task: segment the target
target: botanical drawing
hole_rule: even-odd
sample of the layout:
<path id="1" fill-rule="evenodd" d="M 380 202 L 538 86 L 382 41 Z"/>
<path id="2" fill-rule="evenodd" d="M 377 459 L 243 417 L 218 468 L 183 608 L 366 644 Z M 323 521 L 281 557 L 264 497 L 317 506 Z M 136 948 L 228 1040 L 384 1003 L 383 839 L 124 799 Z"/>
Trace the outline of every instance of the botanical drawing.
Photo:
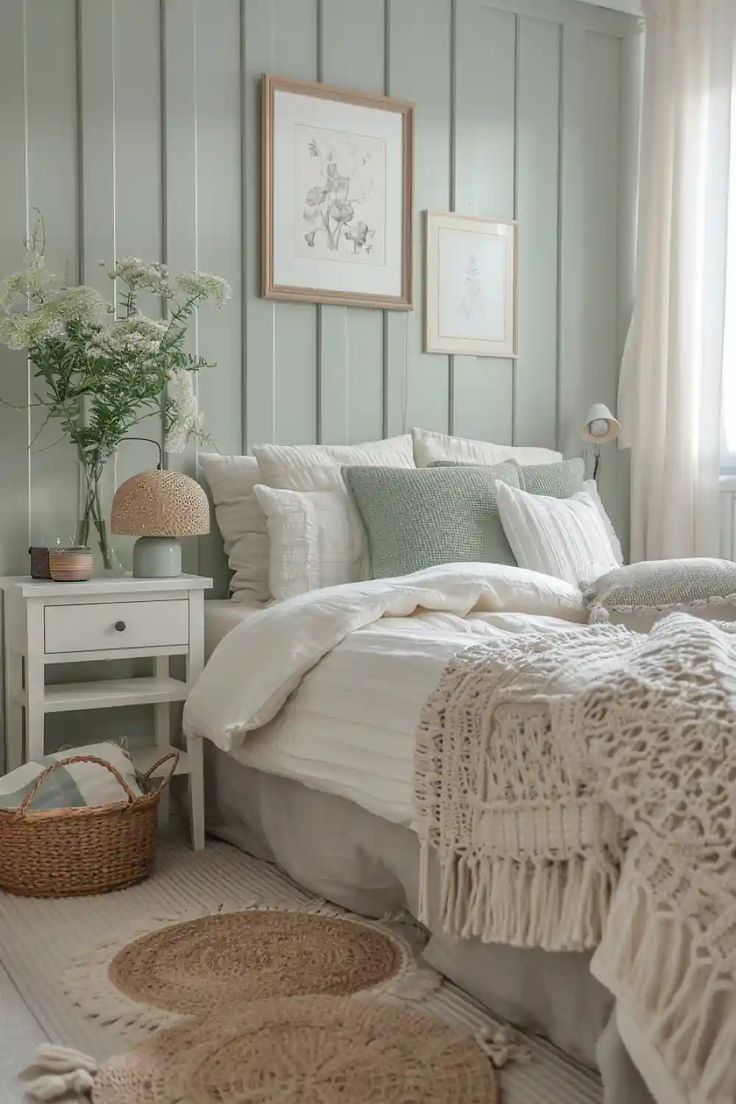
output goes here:
<path id="1" fill-rule="evenodd" d="M 295 252 L 297 256 L 380 265 L 385 264 L 385 217 L 386 195 L 385 168 L 385 141 L 380 138 L 296 124 L 294 128 L 294 152 Z"/>
<path id="2" fill-rule="evenodd" d="M 505 284 L 506 244 L 504 239 L 494 234 L 443 227 L 439 231 L 438 314 L 439 333 L 444 337 L 477 340 L 503 340 L 506 328 L 506 288 Z"/>
<path id="3" fill-rule="evenodd" d="M 484 282 L 479 259 L 477 253 L 471 252 L 467 257 L 464 276 L 463 291 L 460 303 L 460 308 L 464 316 L 470 319 L 483 319 L 489 311 L 489 298 L 484 289 Z"/>

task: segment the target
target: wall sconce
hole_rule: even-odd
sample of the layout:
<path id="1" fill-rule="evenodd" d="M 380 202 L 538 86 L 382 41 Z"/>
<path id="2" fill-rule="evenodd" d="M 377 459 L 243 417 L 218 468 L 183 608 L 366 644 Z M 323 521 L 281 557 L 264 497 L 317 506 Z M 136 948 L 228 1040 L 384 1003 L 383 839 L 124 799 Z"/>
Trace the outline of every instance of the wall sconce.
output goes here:
<path id="1" fill-rule="evenodd" d="M 612 414 L 608 407 L 602 403 L 594 403 L 589 410 L 581 430 L 581 438 L 587 443 L 593 445 L 595 459 L 594 463 L 593 478 L 597 481 L 600 464 L 600 445 L 615 440 L 619 433 L 621 427 L 620 423 Z"/>

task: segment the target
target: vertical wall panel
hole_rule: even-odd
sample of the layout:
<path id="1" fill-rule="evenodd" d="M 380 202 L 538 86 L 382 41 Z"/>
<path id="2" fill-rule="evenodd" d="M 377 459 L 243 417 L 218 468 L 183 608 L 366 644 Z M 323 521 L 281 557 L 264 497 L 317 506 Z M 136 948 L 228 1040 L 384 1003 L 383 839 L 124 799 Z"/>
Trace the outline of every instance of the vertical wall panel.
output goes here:
<path id="1" fill-rule="evenodd" d="M 161 53 L 159 4 L 150 0 L 114 0 L 113 46 L 115 134 L 116 258 L 131 256 L 157 261 L 163 258 L 162 193 L 163 158 L 162 153 Z M 118 484 L 137 472 L 154 467 L 158 457 L 153 447 L 134 440 L 119 446 L 115 476 Z M 136 425 L 133 435 L 160 440 L 160 417 L 151 414 Z M 162 317 L 161 299 L 146 291 L 139 298 L 140 309 L 153 318 Z M 196 543 L 185 549 L 186 569 L 197 569 Z M 119 552 L 129 552 L 123 539 L 115 537 Z"/>
<path id="2" fill-rule="evenodd" d="M 47 226 L 47 256 L 49 266 L 61 280 L 73 284 L 79 280 L 79 267 L 76 18 L 74 0 L 62 0 L 51 7 L 43 0 L 26 0 L 26 48 L 28 79 L 28 173 L 30 218 L 34 219 L 33 207 L 41 211 Z M 31 537 L 34 544 L 45 544 L 74 536 L 77 508 L 77 463 L 74 449 L 61 436 L 58 423 L 52 423 L 42 430 L 43 411 L 33 411 L 31 430 L 34 443 L 31 453 Z M 52 51 L 47 48 L 50 41 L 55 45 Z"/>
<path id="3" fill-rule="evenodd" d="M 243 0 L 244 104 L 243 122 L 245 145 L 243 186 L 246 197 L 244 247 L 246 341 L 245 394 L 246 446 L 268 441 L 314 441 L 317 433 L 317 344 L 316 307 L 310 304 L 283 303 L 260 299 L 261 199 L 261 128 L 260 79 L 263 73 L 299 79 L 317 79 L 317 0 Z"/>
<path id="4" fill-rule="evenodd" d="M 23 237 L 27 230 L 27 201 L 25 111 L 26 76 L 24 35 L 25 31 L 25 0 L 8 0 L 0 6 L 0 74 L 2 78 L 2 93 L 0 97 L 0 159 L 3 201 L 0 205 L 0 253 L 6 273 L 20 268 L 23 258 Z M 29 503 L 28 418 L 26 412 L 0 405 L 0 533 L 0 560 L 4 574 L 25 570 L 29 537 Z M 27 359 L 23 351 L 10 351 L 0 343 L 0 393 L 7 403 L 24 404 L 28 396 L 28 378 Z"/>
<path id="5" fill-rule="evenodd" d="M 393 0 L 390 9 L 389 71 L 391 94 L 416 103 L 415 135 L 414 261 L 415 308 L 408 318 L 406 340 L 406 425 L 446 431 L 449 427 L 449 380 L 448 357 L 424 353 L 423 310 L 425 227 L 424 210 L 449 210 L 450 197 L 451 105 L 450 70 L 451 0 Z"/>
<path id="6" fill-rule="evenodd" d="M 162 112 L 162 155 L 163 159 L 162 220 L 163 258 L 174 276 L 200 267 L 198 226 L 199 214 L 198 100 L 199 48 L 197 29 L 197 0 L 167 0 L 161 6 L 161 27 L 163 35 Z M 193 476 L 197 473 L 197 442 L 190 442 L 182 453 L 166 455 L 167 466 Z M 192 318 L 185 341 L 185 348 L 192 355 L 199 355 L 201 319 L 197 311 Z M 201 569 L 198 542 L 185 541 L 183 547 L 183 566 L 186 571 L 195 572 Z M 194 386 L 201 399 L 201 383 L 197 375 Z"/>
<path id="7" fill-rule="evenodd" d="M 515 202 L 515 101 L 517 20 L 514 15 L 477 2 L 456 1 L 454 74 L 455 138 L 454 177 L 454 209 L 459 213 L 487 217 L 513 218 Z M 453 431 L 461 435 L 506 443 L 512 440 L 513 410 L 513 362 L 507 359 L 454 356 L 453 361 Z"/>
<path id="8" fill-rule="evenodd" d="M 322 440 L 356 442 L 381 436 L 383 432 L 383 320 L 381 311 L 358 308 L 323 306 L 320 310 L 320 375 L 321 397 L 320 429 Z M 320 19 L 321 40 L 320 45 L 321 67 L 320 78 L 327 83 L 373 93 L 382 93 L 384 88 L 384 0 L 321 0 Z"/>
<path id="9" fill-rule="evenodd" d="M 619 151 L 623 138 L 619 127 L 621 39 L 566 24 L 564 29 L 563 122 L 561 181 L 562 192 L 560 273 L 561 277 L 559 390 L 560 398 L 560 446 L 568 456 L 581 452 L 580 425 L 590 403 L 599 399 L 615 409 L 620 347 L 618 297 L 618 255 Z M 601 494 L 621 530 L 626 528 L 618 503 L 617 469 L 619 462 L 615 448 L 607 448 L 601 475 Z"/>
<path id="10" fill-rule="evenodd" d="M 240 0 L 220 0 L 218 21 L 209 18 L 206 6 L 198 4 L 196 28 L 197 42 L 196 92 L 198 205 L 197 210 L 198 265 L 202 271 L 218 273 L 227 279 L 233 290 L 233 298 L 221 311 L 211 306 L 199 311 L 199 338 L 202 354 L 216 365 L 199 374 L 199 397 L 212 443 L 203 447 L 236 454 L 241 449 L 242 371 L 242 293 L 241 270 L 242 208 L 241 175 Z M 199 570 L 204 574 L 219 576 L 217 590 L 226 589 L 228 579 L 220 575 L 224 566 L 219 535 L 216 531 L 200 542 Z"/>
<path id="11" fill-rule="evenodd" d="M 514 442 L 556 448 L 557 312 L 559 108 L 561 30 L 557 24 L 522 17 L 519 21 L 517 89 L 517 216 L 519 224 L 518 255 L 519 276 L 518 307 L 519 352 L 515 372 Z"/>

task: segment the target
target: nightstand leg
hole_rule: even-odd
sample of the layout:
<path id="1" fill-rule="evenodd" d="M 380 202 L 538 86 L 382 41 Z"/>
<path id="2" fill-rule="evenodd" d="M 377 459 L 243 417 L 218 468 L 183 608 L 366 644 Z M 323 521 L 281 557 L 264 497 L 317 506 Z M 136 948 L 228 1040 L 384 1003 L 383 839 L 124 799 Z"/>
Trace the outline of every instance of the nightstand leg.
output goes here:
<path id="1" fill-rule="evenodd" d="M 8 649 L 6 653 L 6 684 L 5 688 L 6 700 L 6 762 L 5 769 L 10 772 L 23 764 L 24 757 L 23 720 L 23 707 L 20 700 L 23 690 L 22 675 L 23 657 Z"/>
<path id="2" fill-rule="evenodd" d="M 202 737 L 194 736 L 187 736 L 186 740 L 190 771 L 188 780 L 189 792 L 190 820 L 192 846 L 195 851 L 203 849 L 205 844 L 204 797 L 203 762 L 203 742 Z"/>
<path id="3" fill-rule="evenodd" d="M 27 704 L 25 722 L 26 737 L 25 744 L 25 761 L 36 761 L 43 757 L 45 753 L 44 738 L 45 720 L 43 701 L 44 697 L 44 665 L 26 657 L 25 684 Z"/>
<path id="4" fill-rule="evenodd" d="M 171 744 L 170 705 L 167 703 L 154 705 L 154 737 L 156 745 L 162 749 L 161 754 L 164 754 L 164 750 Z M 169 825 L 171 804 L 170 800 L 170 783 L 161 796 L 158 812 L 158 819 L 159 827 L 164 828 Z M 154 658 L 154 673 L 157 678 L 167 678 L 170 672 L 168 656 Z"/>

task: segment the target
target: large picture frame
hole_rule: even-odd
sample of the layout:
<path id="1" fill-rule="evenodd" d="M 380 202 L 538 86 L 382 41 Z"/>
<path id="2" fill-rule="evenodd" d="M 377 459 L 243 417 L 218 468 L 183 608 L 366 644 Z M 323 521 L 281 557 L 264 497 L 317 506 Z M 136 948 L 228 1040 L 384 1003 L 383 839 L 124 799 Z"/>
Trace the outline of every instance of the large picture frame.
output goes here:
<path id="1" fill-rule="evenodd" d="M 411 103 L 316 83 L 284 79 L 265 74 L 262 79 L 262 291 L 265 298 L 404 310 L 412 308 L 412 244 L 414 109 Z"/>
<path id="2" fill-rule="evenodd" d="M 428 211 L 426 216 L 425 347 L 427 352 L 509 358 L 517 357 L 517 225 L 515 221 Z"/>

